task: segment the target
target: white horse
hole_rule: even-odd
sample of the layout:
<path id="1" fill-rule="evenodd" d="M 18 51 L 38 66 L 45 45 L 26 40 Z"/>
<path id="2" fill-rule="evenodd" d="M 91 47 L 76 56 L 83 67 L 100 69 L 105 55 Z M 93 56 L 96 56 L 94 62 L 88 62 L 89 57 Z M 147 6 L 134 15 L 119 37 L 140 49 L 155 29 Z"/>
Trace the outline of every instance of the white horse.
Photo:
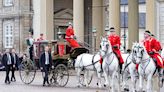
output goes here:
<path id="1" fill-rule="evenodd" d="M 117 76 L 118 74 L 118 79 L 121 79 L 120 78 L 119 69 L 119 61 L 115 54 L 113 52 L 112 47 L 110 43 L 107 38 L 103 38 L 101 39 L 100 48 L 100 53 L 103 59 L 103 69 L 105 78 L 105 82 L 104 86 L 108 86 L 109 84 L 109 79 L 107 78 L 111 77 L 111 84 L 112 92 L 115 92 L 115 86 L 116 82 L 115 84 L 115 79 Z M 118 92 L 120 92 L 120 85 L 119 88 Z M 119 82 L 121 80 L 119 80 L 118 81 Z M 118 83 L 119 86 L 120 83 Z"/>
<path id="2" fill-rule="evenodd" d="M 146 91 L 147 92 L 153 92 L 152 89 L 153 85 L 152 87 L 152 78 L 156 70 L 156 65 L 152 58 L 149 56 L 144 46 L 142 45 L 144 44 L 137 43 L 136 45 L 135 43 L 134 50 L 133 48 L 135 54 L 134 58 L 136 59 L 136 63 L 139 64 L 139 70 L 138 68 L 139 76 L 139 90 L 142 91 L 143 91 L 143 79 L 145 78 L 147 80 Z"/>
<path id="3" fill-rule="evenodd" d="M 99 53 L 98 51 L 98 53 L 94 55 L 86 53 L 79 55 L 75 61 L 75 70 L 77 73 L 77 75 L 78 85 L 76 86 L 80 87 L 81 83 L 80 85 L 80 75 L 83 70 L 84 74 L 84 82 L 86 87 L 90 86 L 89 85 L 87 81 L 88 81 L 88 71 L 96 71 L 98 79 L 98 83 L 97 83 L 100 89 L 102 87 L 101 82 L 101 73 L 102 75 L 101 69 L 101 65 L 100 63 L 101 57 Z"/>
<path id="4" fill-rule="evenodd" d="M 129 77 L 131 78 L 132 86 L 131 85 L 132 91 L 132 92 L 136 92 L 136 88 L 137 76 L 137 72 L 135 60 L 134 55 L 135 54 L 133 48 L 134 50 L 134 47 L 136 43 L 134 43 L 132 48 L 132 52 L 128 54 L 122 54 L 124 61 L 124 66 L 122 70 L 123 70 L 123 85 L 124 91 L 128 91 L 130 90 L 126 87 L 128 86 L 127 83 L 128 85 L 127 79 L 128 81 Z"/>

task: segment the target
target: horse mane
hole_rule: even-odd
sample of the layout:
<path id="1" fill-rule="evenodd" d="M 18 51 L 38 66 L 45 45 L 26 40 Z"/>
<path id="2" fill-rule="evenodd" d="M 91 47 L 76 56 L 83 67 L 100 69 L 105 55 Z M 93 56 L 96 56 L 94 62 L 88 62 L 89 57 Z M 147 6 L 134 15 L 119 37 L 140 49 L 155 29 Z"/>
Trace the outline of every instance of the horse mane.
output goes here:
<path id="1" fill-rule="evenodd" d="M 142 47 L 143 47 L 144 51 L 147 52 L 145 47 L 143 43 L 139 43 L 139 46 Z"/>

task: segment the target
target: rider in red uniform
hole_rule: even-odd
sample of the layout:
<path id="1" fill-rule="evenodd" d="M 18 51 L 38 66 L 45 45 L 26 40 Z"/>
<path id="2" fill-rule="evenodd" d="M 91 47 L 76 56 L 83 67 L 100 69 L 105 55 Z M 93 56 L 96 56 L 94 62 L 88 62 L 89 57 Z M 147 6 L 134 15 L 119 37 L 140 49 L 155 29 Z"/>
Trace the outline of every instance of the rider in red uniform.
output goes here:
<path id="1" fill-rule="evenodd" d="M 162 50 L 162 46 L 160 42 L 156 39 L 154 35 L 152 33 L 151 37 L 155 40 L 156 40 L 156 47 L 155 48 L 157 52 L 160 52 Z"/>
<path id="2" fill-rule="evenodd" d="M 163 65 L 163 61 L 159 53 L 158 52 L 160 49 L 161 51 L 161 46 L 159 41 L 158 41 L 153 37 L 151 37 L 151 35 L 150 31 L 145 31 L 144 36 L 145 39 L 144 39 L 143 43 L 149 55 L 154 59 L 155 59 L 157 66 L 157 67 L 159 71 L 160 76 L 161 74 L 160 70 L 161 72 L 161 68 L 163 68 L 164 66 Z"/>
<path id="3" fill-rule="evenodd" d="M 115 30 L 112 26 L 110 29 L 110 36 L 109 34 L 108 38 L 111 43 L 113 51 L 116 55 L 118 58 L 121 71 L 122 69 L 122 64 L 124 63 L 121 53 L 120 48 L 121 42 L 120 41 L 120 37 L 117 35 L 116 34 Z"/>
<path id="4" fill-rule="evenodd" d="M 66 30 L 66 37 L 65 38 L 69 43 L 71 47 L 76 48 L 80 47 L 80 46 L 76 40 L 74 38 L 74 31 L 72 25 L 73 24 L 69 24 L 68 28 Z"/>

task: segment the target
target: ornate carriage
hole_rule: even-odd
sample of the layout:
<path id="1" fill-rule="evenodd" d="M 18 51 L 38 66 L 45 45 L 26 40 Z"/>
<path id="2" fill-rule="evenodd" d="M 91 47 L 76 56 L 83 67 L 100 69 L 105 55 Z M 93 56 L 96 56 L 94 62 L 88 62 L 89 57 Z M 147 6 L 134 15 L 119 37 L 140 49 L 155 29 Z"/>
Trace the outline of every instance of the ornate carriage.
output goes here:
<path id="1" fill-rule="evenodd" d="M 53 85 L 55 85 L 63 87 L 68 83 L 70 72 L 69 70 L 74 69 L 73 66 L 73 60 L 76 59 L 77 56 L 83 53 L 87 53 L 88 51 L 87 49 L 83 48 L 78 48 L 72 49 L 69 45 L 65 40 L 56 40 L 52 41 L 42 41 L 34 42 L 33 47 L 33 61 L 28 57 L 24 58 L 19 67 L 19 71 L 21 80 L 26 84 L 28 84 L 32 83 L 35 77 L 36 73 L 40 68 L 39 67 L 39 58 L 42 52 L 43 54 L 44 50 L 44 47 L 48 45 L 50 47 L 50 51 L 52 56 L 54 69 L 50 69 L 49 76 L 50 83 Z M 83 79 L 82 79 L 81 83 L 83 84 Z M 44 76 L 44 73 L 41 74 Z M 82 78 L 83 78 L 83 74 L 82 73 Z M 90 81 L 91 83 L 91 80 Z"/>

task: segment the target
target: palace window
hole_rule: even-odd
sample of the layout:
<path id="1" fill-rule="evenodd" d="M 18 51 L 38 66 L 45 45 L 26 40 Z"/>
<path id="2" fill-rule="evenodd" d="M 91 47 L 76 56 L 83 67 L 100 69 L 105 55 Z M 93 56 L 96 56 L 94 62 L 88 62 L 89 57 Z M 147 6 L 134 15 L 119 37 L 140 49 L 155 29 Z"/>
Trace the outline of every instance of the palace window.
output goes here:
<path id="1" fill-rule="evenodd" d="M 13 21 L 5 21 L 3 24 L 3 30 L 4 36 L 3 34 L 4 41 L 3 39 L 4 43 L 4 47 L 7 48 L 13 48 L 14 39 L 13 36 L 13 25 L 14 27 Z"/>

